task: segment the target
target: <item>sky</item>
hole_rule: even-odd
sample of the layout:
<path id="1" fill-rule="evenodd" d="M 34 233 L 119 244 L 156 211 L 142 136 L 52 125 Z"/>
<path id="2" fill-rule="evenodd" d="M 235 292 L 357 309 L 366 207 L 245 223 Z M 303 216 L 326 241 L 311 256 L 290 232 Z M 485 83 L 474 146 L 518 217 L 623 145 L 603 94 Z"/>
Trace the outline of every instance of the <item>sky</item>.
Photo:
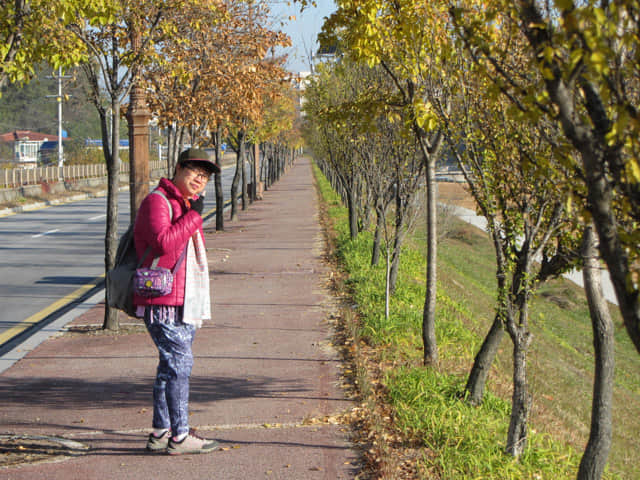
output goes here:
<path id="1" fill-rule="evenodd" d="M 284 50 L 289 56 L 286 67 L 293 72 L 309 71 L 310 69 L 306 53 L 310 50 L 315 53 L 318 49 L 317 34 L 321 31 L 324 19 L 337 9 L 333 0 L 316 0 L 317 7 L 309 6 L 301 14 L 299 4 L 288 0 L 271 1 L 272 16 L 284 24 L 278 28 L 291 37 L 292 47 Z M 289 20 L 289 17 L 295 17 L 295 20 Z"/>

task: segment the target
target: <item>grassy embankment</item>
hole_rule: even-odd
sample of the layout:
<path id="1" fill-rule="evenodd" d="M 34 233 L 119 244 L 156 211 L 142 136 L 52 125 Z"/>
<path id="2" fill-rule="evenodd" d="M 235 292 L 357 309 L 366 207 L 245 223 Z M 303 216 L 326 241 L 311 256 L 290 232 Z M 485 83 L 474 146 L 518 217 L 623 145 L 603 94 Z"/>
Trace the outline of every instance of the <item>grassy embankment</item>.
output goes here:
<path id="1" fill-rule="evenodd" d="M 421 328 L 425 278 L 425 258 L 424 220 L 418 226 L 402 254 L 400 274 L 389 320 L 384 319 L 384 259 L 379 267 L 369 267 L 372 235 L 364 231 L 354 243 L 349 240 L 346 210 L 322 174 L 314 169 L 335 241 L 335 253 L 356 313 L 345 312 L 346 321 L 356 323 L 345 327 L 374 355 L 375 374 L 361 372 L 358 380 L 364 404 L 386 402 L 381 411 L 390 411 L 391 422 L 378 418 L 378 432 L 369 433 L 373 455 L 381 466 L 380 478 L 407 478 L 401 471 L 411 471 L 410 477 L 452 479 L 574 479 L 589 431 L 593 365 L 593 351 L 589 315 L 582 289 L 562 279 L 552 281 L 542 287 L 533 303 L 531 321 L 534 338 L 529 358 L 529 378 L 533 400 L 529 445 L 522 458 L 517 462 L 503 453 L 510 413 L 511 342 L 507 335 L 492 372 L 484 405 L 475 409 L 459 398 L 475 354 L 494 316 L 495 280 L 495 256 L 486 233 L 457 221 L 449 234 L 439 245 L 437 312 L 437 330 L 440 364 L 438 371 L 422 367 Z M 640 479 L 640 466 L 634 461 L 637 450 L 637 433 L 640 429 L 640 357 L 633 348 L 621 324 L 616 307 L 612 307 L 617 329 L 614 437 L 606 478 Z M 380 381 L 382 395 L 373 395 L 371 387 Z M 363 361 L 356 359 L 356 365 L 365 365 Z"/>

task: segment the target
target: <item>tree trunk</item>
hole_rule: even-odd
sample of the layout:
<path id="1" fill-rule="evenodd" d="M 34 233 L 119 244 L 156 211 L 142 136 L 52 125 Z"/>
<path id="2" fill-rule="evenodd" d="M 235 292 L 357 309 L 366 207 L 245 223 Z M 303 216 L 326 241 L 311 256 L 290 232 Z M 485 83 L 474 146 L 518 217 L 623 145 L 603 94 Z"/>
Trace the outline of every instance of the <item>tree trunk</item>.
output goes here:
<path id="1" fill-rule="evenodd" d="M 386 259 L 385 268 L 386 272 L 385 279 L 385 319 L 389 320 L 390 310 L 389 306 L 390 304 L 390 298 L 391 294 L 390 287 L 390 279 L 391 265 L 390 252 L 388 246 L 386 249 L 386 256 L 385 254 Z"/>
<path id="2" fill-rule="evenodd" d="M 248 208 L 247 181 L 246 170 L 246 143 L 244 134 L 239 133 L 239 137 L 240 145 L 239 144 L 241 163 L 240 167 L 241 169 L 241 203 L 243 212 Z"/>
<path id="3" fill-rule="evenodd" d="M 184 142 L 184 137 L 185 127 L 179 127 L 174 123 L 168 130 L 167 168 L 167 178 L 171 178 L 173 176 L 178 157 Z"/>
<path id="4" fill-rule="evenodd" d="M 285 171 L 286 161 L 286 149 L 282 146 L 280 146 L 279 151 L 279 166 L 277 179 L 280 180 Z"/>
<path id="5" fill-rule="evenodd" d="M 178 159 L 180 154 L 184 147 L 184 144 L 186 127 L 180 127 L 177 142 L 177 147 L 174 152 L 174 157 L 172 160 L 173 168 L 170 174 L 171 178 L 173 176 Z"/>
<path id="6" fill-rule="evenodd" d="M 424 365 L 437 365 L 439 360 L 435 328 L 436 288 L 437 268 L 436 264 L 437 256 L 437 203 L 435 169 L 435 160 L 428 154 L 426 161 L 427 205 L 427 255 L 426 278 L 426 288 L 425 301 L 423 311 L 423 318 L 422 333 L 424 348 L 424 354 L 423 359 Z"/>
<path id="7" fill-rule="evenodd" d="M 371 202 L 367 201 L 366 202 L 364 207 L 364 211 L 362 217 L 360 229 L 361 232 L 369 230 L 370 226 L 371 208 Z"/>
<path id="8" fill-rule="evenodd" d="M 528 423 L 528 417 L 531 403 L 531 399 L 528 390 L 527 379 L 526 360 L 528 348 L 531 340 L 530 334 L 527 330 L 526 326 L 519 326 L 511 325 L 510 332 L 513 342 L 513 383 L 512 408 L 506 448 L 506 452 L 517 459 L 524 451 L 527 445 Z M 508 321 L 514 323 L 513 318 Z"/>
<path id="9" fill-rule="evenodd" d="M 390 268 L 389 279 L 390 283 L 389 286 L 390 294 L 394 295 L 396 286 L 399 269 L 399 265 L 401 252 L 402 239 L 402 235 L 398 235 L 397 230 L 395 233 L 394 244 L 392 254 L 392 259 Z"/>
<path id="10" fill-rule="evenodd" d="M 240 146 L 242 141 L 240 132 L 238 138 L 238 148 L 236 152 L 236 167 L 234 175 L 231 186 L 231 213 L 230 220 L 233 221 L 237 220 L 238 212 L 237 198 L 238 196 L 238 188 L 240 180 L 242 164 L 243 160 Z"/>
<path id="11" fill-rule="evenodd" d="M 273 185 L 277 181 L 278 159 L 278 148 L 276 144 L 274 144 L 272 149 L 271 176 L 271 185 Z"/>
<path id="12" fill-rule="evenodd" d="M 405 215 L 406 211 L 403 205 L 402 197 L 400 192 L 400 188 L 396 188 L 396 203 L 394 241 L 391 266 L 389 276 L 389 291 L 392 296 L 395 292 L 395 288 L 398 275 L 401 248 L 405 234 L 403 230 L 405 221 Z"/>
<path id="13" fill-rule="evenodd" d="M 117 222 L 118 212 L 118 199 L 120 168 L 119 149 L 119 137 L 120 103 L 116 100 L 112 100 L 111 107 L 113 115 L 111 115 L 112 127 L 112 132 L 110 150 L 110 154 L 107 159 L 108 184 L 107 197 L 107 211 L 105 241 L 105 272 L 109 271 L 114 265 L 118 239 L 118 226 Z M 119 330 L 118 310 L 110 307 L 105 301 L 105 308 L 103 324 L 103 329 L 114 330 Z M 108 144 L 108 133 L 105 121 L 102 127 L 103 144 Z"/>
<path id="14" fill-rule="evenodd" d="M 249 149 L 249 181 L 250 189 L 248 186 L 248 198 L 250 204 L 254 203 L 257 199 L 257 190 L 258 176 L 257 174 L 258 170 L 256 167 L 256 157 L 259 161 L 258 145 L 252 144 Z"/>
<path id="15" fill-rule="evenodd" d="M 275 148 L 273 144 L 270 146 L 269 153 L 269 161 L 267 171 L 268 183 L 271 188 L 273 186 L 273 182 L 274 174 L 273 174 L 275 162 L 274 156 L 275 154 Z"/>
<path id="16" fill-rule="evenodd" d="M 173 153 L 176 147 L 177 133 L 175 129 L 175 125 L 171 124 L 167 129 L 167 145 L 166 168 L 166 175 L 168 178 L 171 176 L 172 170 L 173 165 L 172 164 Z"/>
<path id="17" fill-rule="evenodd" d="M 492 365 L 504 335 L 505 324 L 503 314 L 497 312 L 493 323 L 476 357 L 465 388 L 467 399 L 472 405 L 478 405 L 482 403 L 487 379 Z M 487 221 L 490 227 L 496 258 L 497 268 L 496 277 L 498 288 L 498 308 L 501 312 L 505 312 L 505 305 L 507 296 L 506 275 L 508 268 L 502 243 L 502 231 L 494 215 L 486 215 Z"/>
<path id="18" fill-rule="evenodd" d="M 271 149 L 270 155 L 268 160 L 267 177 L 267 181 L 269 188 L 272 187 L 273 183 L 274 173 L 273 175 L 274 167 L 274 163 L 275 165 L 273 154 L 274 156 L 273 149 Z"/>
<path id="19" fill-rule="evenodd" d="M 596 163 L 585 160 L 585 170 L 587 174 L 588 196 L 590 208 L 598 234 L 601 254 L 607 265 L 626 329 L 637 351 L 640 352 L 640 297 L 637 290 L 629 287 L 630 270 L 627 255 L 620 241 L 617 231 L 617 222 L 611 205 L 613 193 L 610 186 L 606 181 L 607 176 L 605 166 L 599 171 L 589 163 Z"/>
<path id="20" fill-rule="evenodd" d="M 224 195 L 221 178 L 222 178 L 222 172 L 216 172 L 214 175 L 216 210 L 216 231 L 224 231 Z M 215 138 L 214 142 L 215 148 L 215 161 L 222 169 L 222 158 L 223 156 L 221 148 L 222 138 L 222 126 L 218 125 L 214 134 Z"/>
<path id="21" fill-rule="evenodd" d="M 481 347 L 475 358 L 465 389 L 466 397 L 468 402 L 473 405 L 478 405 L 482 404 L 487 379 L 492 365 L 504 335 L 504 325 L 502 320 L 498 314 L 494 318 L 493 323 L 489 332 L 485 338 Z"/>
<path id="22" fill-rule="evenodd" d="M 172 164 L 171 170 L 169 173 L 169 178 L 173 177 L 179 156 L 183 148 L 184 144 L 185 134 L 186 129 L 184 126 L 180 126 L 177 132 L 176 143 L 175 148 L 173 152 L 173 157 L 171 160 L 171 166 Z"/>
<path id="23" fill-rule="evenodd" d="M 371 265 L 374 266 L 378 264 L 380 255 L 380 247 L 383 224 L 385 218 L 385 214 L 384 209 L 379 205 L 376 209 L 376 225 L 373 243 Z"/>
<path id="24" fill-rule="evenodd" d="M 282 146 L 280 146 L 279 151 L 279 166 L 278 175 L 277 179 L 280 180 L 285 171 L 286 162 L 287 154 L 286 150 L 287 149 Z"/>
<path id="25" fill-rule="evenodd" d="M 241 174 L 240 173 L 241 163 L 240 154 L 241 153 L 237 152 L 236 157 L 236 168 L 232 182 L 230 192 L 230 197 L 231 209 L 230 220 L 233 221 L 237 220 L 238 211 L 238 188 Z"/>
<path id="26" fill-rule="evenodd" d="M 267 162 L 268 164 L 267 157 L 267 144 L 262 142 L 260 150 L 260 156 L 261 162 L 260 160 L 259 182 L 262 182 L 263 191 L 267 191 L 268 189 L 266 174 Z"/>
<path id="27" fill-rule="evenodd" d="M 265 142 L 262 146 L 262 154 L 261 171 L 262 169 L 261 178 L 262 178 L 264 191 L 268 191 L 270 187 L 269 175 L 270 161 L 270 144 Z"/>
<path id="28" fill-rule="evenodd" d="M 590 436 L 585 451 L 581 460 L 577 478 L 581 480 L 597 480 L 601 478 L 606 464 L 611 445 L 612 435 L 612 403 L 614 375 L 614 326 L 610 316 L 608 306 L 603 294 L 601 283 L 601 274 L 595 234 L 592 226 L 586 228 L 584 235 L 582 255 L 584 260 L 583 275 L 592 324 L 595 355 L 595 375 L 593 393 Z"/>
<path id="29" fill-rule="evenodd" d="M 356 240 L 358 233 L 357 208 L 357 204 L 355 192 L 352 187 L 347 189 L 347 204 L 348 208 L 349 224 L 350 236 L 351 240 Z"/>

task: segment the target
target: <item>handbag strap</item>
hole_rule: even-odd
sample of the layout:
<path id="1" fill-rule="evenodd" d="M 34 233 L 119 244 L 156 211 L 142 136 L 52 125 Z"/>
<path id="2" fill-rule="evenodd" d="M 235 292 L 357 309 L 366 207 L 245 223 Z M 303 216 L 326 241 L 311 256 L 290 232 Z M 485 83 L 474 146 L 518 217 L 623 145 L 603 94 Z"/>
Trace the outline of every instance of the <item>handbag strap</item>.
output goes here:
<path id="1" fill-rule="evenodd" d="M 187 245 L 181 254 L 174 267 L 172 270 L 172 272 L 174 275 L 178 268 L 184 260 L 185 257 L 187 252 L 188 244 Z M 150 267 L 151 268 L 156 268 L 159 261 L 159 257 L 155 257 Z M 143 260 L 146 255 L 150 249 L 150 245 L 145 252 L 144 256 L 143 254 Z M 140 265 L 142 263 L 142 259 L 141 261 Z"/>
<path id="2" fill-rule="evenodd" d="M 140 268 L 148 254 L 150 253 L 151 249 L 151 245 L 149 245 L 145 250 L 145 251 L 140 259 L 136 268 Z"/>
<path id="3" fill-rule="evenodd" d="M 178 268 L 184 260 L 185 259 L 188 247 L 188 242 L 187 245 L 183 251 L 181 255 L 175 265 L 173 269 L 172 268 L 172 272 L 175 276 L 175 274 Z"/>

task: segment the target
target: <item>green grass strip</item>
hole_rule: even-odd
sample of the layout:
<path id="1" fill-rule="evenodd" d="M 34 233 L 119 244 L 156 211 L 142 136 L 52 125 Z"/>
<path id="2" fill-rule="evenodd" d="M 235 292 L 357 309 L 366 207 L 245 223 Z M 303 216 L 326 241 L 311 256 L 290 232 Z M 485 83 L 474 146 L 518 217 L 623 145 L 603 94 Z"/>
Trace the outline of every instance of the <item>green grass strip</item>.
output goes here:
<path id="1" fill-rule="evenodd" d="M 371 232 L 362 232 L 354 242 L 350 240 L 347 212 L 321 172 L 314 166 L 317 183 L 337 237 L 336 246 L 338 260 L 348 277 L 347 284 L 361 322 L 360 335 L 368 343 L 376 347 L 381 359 L 402 359 L 402 367 L 386 371 L 385 384 L 388 390 L 388 401 L 393 409 L 396 426 L 403 434 L 408 444 L 422 444 L 425 453 L 418 466 L 423 478 L 460 479 L 574 479 L 582 453 L 546 433 L 531 430 L 525 454 L 517 461 L 504 453 L 511 403 L 488 392 L 481 407 L 472 407 L 459 398 L 474 356 L 493 316 L 493 269 L 473 264 L 483 261 L 476 254 L 448 246 L 440 248 L 437 306 L 437 336 L 441 362 L 454 372 L 438 371 L 421 366 L 422 347 L 421 334 L 422 311 L 425 292 L 425 274 L 424 243 L 419 240 L 408 242 L 412 247 L 403 249 L 396 294 L 391 300 L 390 319 L 384 317 L 384 257 L 376 268 L 369 265 L 373 240 Z M 485 245 L 483 254 L 490 266 L 492 251 Z M 622 478 L 607 472 L 605 479 Z M 511 348 L 507 337 L 503 348 Z M 541 329 L 541 335 L 547 330 L 550 337 L 552 329 Z"/>

